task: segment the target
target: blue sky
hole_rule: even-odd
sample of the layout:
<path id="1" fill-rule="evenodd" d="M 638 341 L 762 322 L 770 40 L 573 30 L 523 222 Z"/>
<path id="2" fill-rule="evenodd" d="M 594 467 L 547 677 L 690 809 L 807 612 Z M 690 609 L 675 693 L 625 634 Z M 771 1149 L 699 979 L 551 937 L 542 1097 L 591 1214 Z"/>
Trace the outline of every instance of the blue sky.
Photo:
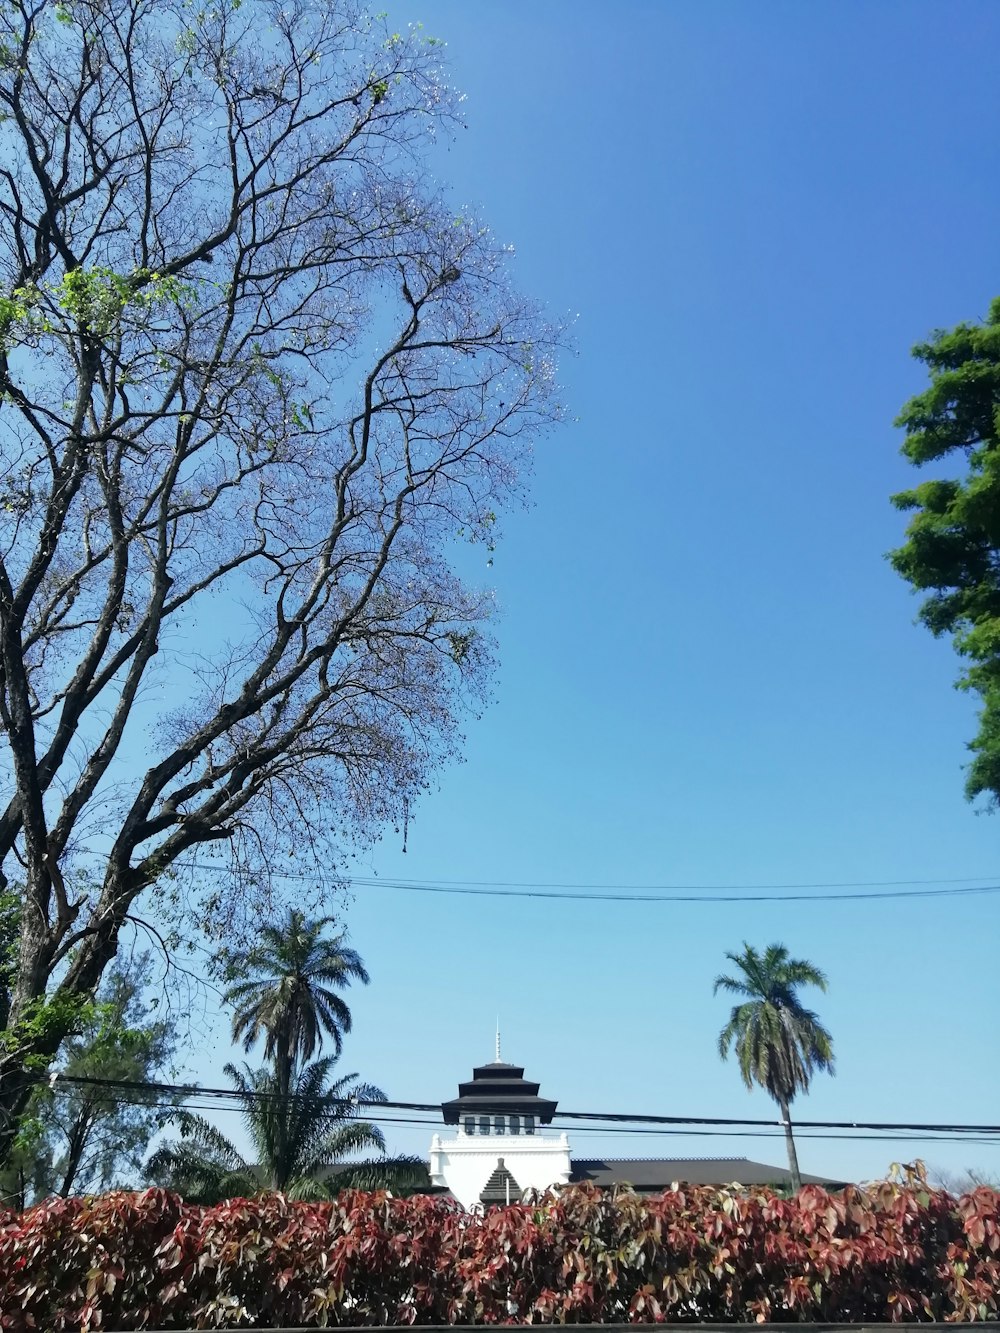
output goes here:
<path id="1" fill-rule="evenodd" d="M 363 861 L 362 873 L 386 878 L 647 885 L 744 885 L 981 878 L 999 883 L 998 816 L 977 815 L 961 795 L 973 703 L 953 689 L 957 659 L 913 622 L 917 604 L 883 558 L 903 529 L 887 497 L 913 480 L 891 420 L 924 380 L 907 349 L 934 328 L 981 317 L 999 288 L 1000 161 L 995 70 L 1000 11 L 993 3 L 626 3 L 390 3 L 391 16 L 446 39 L 453 81 L 467 93 L 465 128 L 439 160 L 440 173 L 517 248 L 517 281 L 559 313 L 577 313 L 577 354 L 562 371 L 576 421 L 538 449 L 530 508 L 508 518 L 493 567 L 479 572 L 498 589 L 502 664 L 493 708 L 469 728 L 465 759 L 416 810 L 406 854 L 391 834 Z M 728 1006 L 710 990 L 727 949 L 779 940 L 827 970 L 831 990 L 816 1003 L 836 1039 L 837 1078 L 819 1080 L 797 1114 L 818 1119 L 998 1121 L 996 962 L 1000 896 L 873 903 L 717 905 L 615 904 L 451 897 L 381 888 L 358 889 L 347 922 L 374 981 L 352 997 L 356 1023 L 343 1061 L 399 1099 L 441 1101 L 490 1052 L 499 1012 L 505 1051 L 567 1109 L 729 1116 L 770 1114 L 764 1093 L 748 1094 L 714 1048 Z M 803 1170 L 869 1178 L 900 1157 L 1000 1172 L 1000 1148 L 802 1141 Z M 781 1140 L 577 1135 L 578 1155 L 742 1155 L 781 1163 Z M 392 1146 L 424 1152 L 430 1131 L 395 1127 Z M 194 1069 L 206 1081 L 227 1052 L 208 1043 Z"/>

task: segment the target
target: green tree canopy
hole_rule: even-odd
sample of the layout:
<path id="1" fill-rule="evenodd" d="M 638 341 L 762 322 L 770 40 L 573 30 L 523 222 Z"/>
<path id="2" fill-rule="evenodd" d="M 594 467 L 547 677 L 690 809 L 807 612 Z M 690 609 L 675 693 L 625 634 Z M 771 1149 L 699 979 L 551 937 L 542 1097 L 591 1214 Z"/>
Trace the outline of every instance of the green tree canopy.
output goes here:
<path id="1" fill-rule="evenodd" d="M 930 387 L 907 403 L 896 422 L 906 430 L 901 452 L 918 467 L 946 462 L 953 475 L 931 478 L 893 497 L 896 507 L 911 514 L 904 544 L 889 555 L 894 567 L 917 590 L 926 594 L 919 617 L 934 635 L 951 634 L 956 651 L 970 663 L 959 679 L 960 686 L 975 693 L 981 702 L 978 732 L 969 745 L 973 754 L 965 788 L 970 799 L 985 795 L 994 808 L 1000 801 L 1000 297 L 992 302 L 986 322 L 940 331 L 913 349 L 913 355 L 929 368 Z"/>
<path id="2" fill-rule="evenodd" d="M 249 1196 L 268 1189 L 279 1190 L 297 1198 L 327 1198 L 340 1188 L 334 1169 L 353 1153 L 375 1151 L 379 1157 L 352 1164 L 344 1183 L 390 1186 L 397 1176 L 401 1185 L 413 1187 L 418 1166 L 411 1158 L 386 1159 L 384 1138 L 377 1126 L 358 1118 L 357 1103 L 384 1101 L 384 1095 L 377 1087 L 359 1082 L 356 1073 L 331 1079 L 336 1057 L 326 1057 L 298 1068 L 288 1089 L 282 1087 L 272 1069 L 224 1067 L 241 1103 L 243 1122 L 253 1150 L 253 1162 L 244 1157 L 222 1131 L 203 1117 L 184 1111 L 176 1116 L 182 1137 L 159 1148 L 149 1160 L 149 1173 L 159 1182 L 180 1192 L 188 1201 L 210 1203 L 228 1197 Z"/>
<path id="3" fill-rule="evenodd" d="M 807 1091 L 815 1069 L 834 1072 L 832 1038 L 815 1013 L 802 1006 L 797 989 L 803 985 L 814 985 L 825 991 L 827 984 L 824 974 L 809 961 L 792 959 L 784 945 L 772 944 L 761 954 L 745 942 L 742 953 L 727 952 L 726 957 L 738 970 L 735 976 L 720 974 L 714 982 L 714 992 L 723 991 L 742 997 L 719 1036 L 718 1051 L 724 1060 L 734 1046 L 742 1078 L 749 1089 L 756 1084 L 765 1089 L 781 1108 L 793 1188 L 797 1190 L 801 1182 L 788 1105 L 798 1093 Z"/>
<path id="4" fill-rule="evenodd" d="M 52 1194 L 63 1195 L 109 1188 L 112 1184 L 134 1184 L 140 1180 L 149 1142 L 164 1122 L 163 1093 L 135 1088 L 126 1092 L 110 1084 L 141 1084 L 167 1077 L 179 1043 L 175 1020 L 157 1014 L 157 1004 L 143 995 L 143 982 L 149 972 L 149 955 L 139 955 L 127 965 L 117 964 L 107 973 L 94 1004 L 85 1013 L 79 1031 L 66 1042 L 52 1081 L 37 1090 L 23 1134 L 3 1178 L 4 1193 L 17 1205 Z"/>

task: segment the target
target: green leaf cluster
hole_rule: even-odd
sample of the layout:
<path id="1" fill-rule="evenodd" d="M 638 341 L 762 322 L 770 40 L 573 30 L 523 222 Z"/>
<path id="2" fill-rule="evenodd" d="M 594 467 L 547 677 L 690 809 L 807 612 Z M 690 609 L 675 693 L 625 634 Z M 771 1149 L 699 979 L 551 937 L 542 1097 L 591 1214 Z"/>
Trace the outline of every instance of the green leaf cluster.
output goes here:
<path id="1" fill-rule="evenodd" d="M 101 337 L 109 334 L 118 324 L 125 309 L 149 312 L 167 305 L 191 305 L 197 298 L 196 284 L 143 268 L 122 275 L 109 268 L 80 266 L 65 273 L 59 281 L 44 284 L 43 289 L 27 286 L 15 288 L 9 295 L 0 295 L 0 349 L 5 350 L 20 341 L 27 341 L 55 330 L 57 325 L 52 314 L 44 309 L 43 295 L 82 328 Z"/>
<path id="2" fill-rule="evenodd" d="M 957 684 L 980 697 L 979 731 L 969 746 L 974 756 L 967 773 L 966 791 L 970 799 L 985 795 L 995 807 L 1000 801 L 1000 297 L 992 302 L 986 321 L 939 332 L 913 349 L 913 355 L 929 369 L 930 387 L 907 403 L 896 422 L 906 431 L 901 452 L 917 467 L 947 462 L 958 474 L 934 477 L 892 497 L 897 508 L 911 514 L 904 544 L 889 554 L 894 568 L 925 597 L 918 616 L 934 635 L 950 634 L 957 652 L 970 663 Z"/>
<path id="3" fill-rule="evenodd" d="M 82 996 L 57 992 L 52 995 L 38 998 L 25 1006 L 22 1017 L 16 1023 L 7 1025 L 0 1033 L 0 1052 L 20 1057 L 25 1068 L 45 1070 L 49 1063 L 49 1055 L 32 1053 L 37 1049 L 46 1049 L 54 1035 L 78 1032 L 93 1018 L 96 1008 L 93 1000 Z"/>
<path id="4" fill-rule="evenodd" d="M 68 272 L 50 290 L 61 308 L 86 327 L 97 333 L 106 333 L 113 328 L 127 306 L 147 311 L 166 304 L 180 304 L 194 299 L 195 291 L 193 284 L 143 268 L 124 276 L 108 268 L 96 266 L 91 268 L 79 267 Z"/>
<path id="5" fill-rule="evenodd" d="M 119 1181 L 137 1182 L 149 1140 L 163 1122 L 162 1095 L 151 1089 L 148 1094 L 137 1090 L 125 1101 L 114 1084 L 152 1082 L 169 1072 L 179 1041 L 173 1020 L 156 1016 L 157 1001 L 144 998 L 140 978 L 148 972 L 148 958 L 143 954 L 130 968 L 113 967 L 95 999 L 70 1005 L 58 996 L 38 1005 L 27 1021 L 4 1034 L 5 1043 L 27 1040 L 36 1028 L 43 1033 L 52 1022 L 69 1023 L 71 1035 L 65 1042 L 52 1081 L 37 1088 L 11 1158 L 0 1180 L 0 1187 L 7 1198 L 41 1197 L 54 1193 L 64 1196 L 83 1190 L 105 1188 Z"/>

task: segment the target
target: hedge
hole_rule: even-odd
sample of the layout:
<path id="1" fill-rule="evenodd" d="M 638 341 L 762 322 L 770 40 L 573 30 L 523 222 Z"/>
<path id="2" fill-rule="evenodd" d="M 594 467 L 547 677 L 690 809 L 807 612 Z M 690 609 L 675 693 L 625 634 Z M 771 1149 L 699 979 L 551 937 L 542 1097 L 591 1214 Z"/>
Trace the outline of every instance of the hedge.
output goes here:
<path id="1" fill-rule="evenodd" d="M 982 1187 L 958 1199 L 909 1180 L 828 1193 L 810 1185 L 790 1200 L 763 1189 L 684 1187 L 653 1197 L 581 1186 L 472 1217 L 444 1199 L 347 1192 L 333 1203 L 300 1203 L 273 1195 L 200 1209 L 160 1190 L 51 1201 L 0 1219 L 0 1325 L 5 1330 L 56 1330 L 567 1322 L 964 1321 L 995 1318 L 1000 1308 L 1000 1194 Z"/>

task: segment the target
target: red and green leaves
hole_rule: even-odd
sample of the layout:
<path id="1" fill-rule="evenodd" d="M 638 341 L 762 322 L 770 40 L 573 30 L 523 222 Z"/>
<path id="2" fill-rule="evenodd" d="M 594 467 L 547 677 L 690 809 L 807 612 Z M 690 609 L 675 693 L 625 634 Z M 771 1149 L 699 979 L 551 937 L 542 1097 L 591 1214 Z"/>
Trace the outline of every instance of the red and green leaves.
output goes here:
<path id="1" fill-rule="evenodd" d="M 832 1194 L 807 1186 L 792 1200 L 761 1190 L 684 1187 L 653 1197 L 581 1186 L 474 1218 L 443 1199 L 348 1192 L 332 1203 L 295 1203 L 277 1194 L 200 1209 L 157 1190 L 48 1202 L 23 1213 L 0 1215 L 0 1330 L 86 1330 L 359 1325 L 572 1323 L 583 1322 L 881 1322 L 990 1319 L 1000 1314 L 1000 1194 L 982 1187 L 958 1199 L 915 1182 L 891 1181 Z"/>

